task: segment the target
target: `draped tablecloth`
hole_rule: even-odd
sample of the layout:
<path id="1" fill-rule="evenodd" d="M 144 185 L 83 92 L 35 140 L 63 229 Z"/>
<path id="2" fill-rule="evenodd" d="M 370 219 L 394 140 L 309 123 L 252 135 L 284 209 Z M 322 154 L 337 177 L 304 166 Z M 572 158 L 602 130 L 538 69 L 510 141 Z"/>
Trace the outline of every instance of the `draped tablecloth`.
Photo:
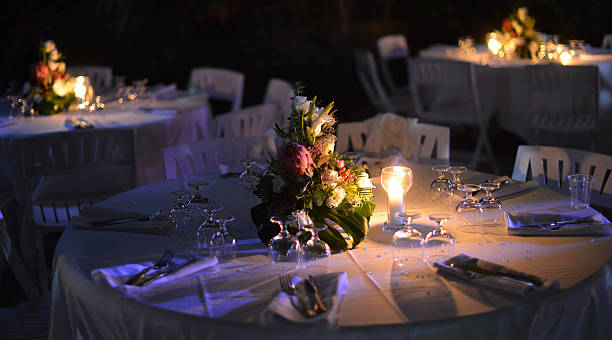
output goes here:
<path id="1" fill-rule="evenodd" d="M 348 288 L 340 307 L 337 327 L 264 327 L 257 323 L 258 315 L 279 291 L 277 272 L 264 264 L 242 276 L 220 271 L 217 278 L 175 291 L 174 295 L 160 297 L 122 298 L 119 293 L 96 285 L 89 277 L 91 269 L 158 257 L 165 248 L 186 249 L 189 245 L 175 235 L 162 236 L 68 229 L 62 237 L 55 251 L 50 339 L 139 339 L 172 338 L 187 339 L 245 337 L 258 339 L 279 338 L 330 338 L 440 339 L 444 338 L 487 339 L 546 339 L 607 338 L 612 332 L 612 237 L 520 237 L 507 235 L 505 224 L 492 227 L 470 226 L 458 215 L 444 225 L 457 240 L 453 250 L 436 254 L 416 249 L 402 261 L 392 261 L 391 234 L 380 231 L 385 218 L 386 201 L 384 193 L 379 187 L 376 191 L 378 206 L 370 224 L 370 234 L 357 248 L 334 255 L 310 267 L 306 271 L 343 272 L 348 273 Z M 429 256 L 448 256 L 463 253 L 559 282 L 561 290 L 538 298 L 520 299 L 436 274 L 432 269 Z M 258 201 L 244 191 L 236 181 L 208 175 L 216 184 L 207 190 L 208 196 L 225 207 L 223 212 L 237 217 L 229 227 L 239 240 L 239 262 L 263 251 L 248 211 Z M 137 188 L 98 204 L 102 207 L 149 213 L 155 209 L 167 207 L 171 191 L 185 187 L 185 179 L 176 179 Z M 420 212 L 424 216 L 413 223 L 417 229 L 426 232 L 434 225 L 425 217 L 432 213 L 450 211 L 446 206 L 429 200 L 427 189 L 434 175 L 429 166 L 411 164 L 416 180 L 407 195 L 408 209 Z M 538 188 L 503 202 L 506 209 L 523 208 L 536 209 L 568 206 L 568 198 L 543 188 Z M 469 171 L 462 176 L 465 182 L 476 182 L 494 177 Z M 223 297 L 211 305 L 210 296 Z"/>
<path id="2" fill-rule="evenodd" d="M 477 45 L 477 54 L 467 55 L 460 52 L 456 46 L 437 44 L 419 52 L 419 56 L 425 58 L 448 59 L 464 61 L 486 66 L 478 71 L 480 97 L 484 107 L 497 113 L 500 128 L 528 140 L 530 129 L 524 128 L 530 126 L 532 118 L 529 111 L 525 109 L 525 101 L 528 96 L 528 87 L 523 84 L 521 71 L 523 67 L 534 64 L 531 60 L 525 59 L 502 61 L 492 58 L 485 45 Z M 600 124 L 600 133 L 606 133 L 612 122 L 612 51 L 601 49 L 591 49 L 591 54 L 582 55 L 578 58 L 572 59 L 568 65 L 593 65 L 598 67 L 601 81 L 600 92 Z M 607 129 L 601 128 L 603 124 Z"/>

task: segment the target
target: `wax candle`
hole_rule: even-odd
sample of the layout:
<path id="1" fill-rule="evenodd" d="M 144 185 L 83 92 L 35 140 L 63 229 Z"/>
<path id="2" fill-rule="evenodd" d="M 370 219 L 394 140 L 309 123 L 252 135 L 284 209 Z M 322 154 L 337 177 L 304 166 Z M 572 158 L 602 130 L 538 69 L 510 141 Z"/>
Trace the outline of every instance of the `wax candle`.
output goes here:
<path id="1" fill-rule="evenodd" d="M 389 189 L 387 193 L 388 193 L 388 220 L 391 225 L 401 225 L 401 218 L 397 217 L 397 213 L 403 211 L 403 200 L 404 192 L 402 187 L 397 182 L 395 185 L 391 184 Z"/>

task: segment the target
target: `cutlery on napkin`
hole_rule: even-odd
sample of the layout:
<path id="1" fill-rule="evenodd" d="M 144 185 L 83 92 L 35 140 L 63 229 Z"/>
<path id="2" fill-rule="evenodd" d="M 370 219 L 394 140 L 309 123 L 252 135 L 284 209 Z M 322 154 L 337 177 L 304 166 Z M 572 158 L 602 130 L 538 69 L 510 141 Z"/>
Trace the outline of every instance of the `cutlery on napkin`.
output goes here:
<path id="1" fill-rule="evenodd" d="M 555 290 L 559 288 L 559 283 L 556 281 L 545 280 L 534 275 L 529 274 L 513 270 L 504 266 L 489 262 L 464 254 L 460 254 L 446 261 L 438 262 L 434 264 L 439 274 L 447 274 L 455 276 L 478 285 L 520 296 L 529 296 Z"/>
<path id="2" fill-rule="evenodd" d="M 66 121 L 66 125 L 75 129 L 95 128 L 94 127 L 94 125 L 89 123 L 88 121 L 82 118 L 67 118 Z"/>
<path id="3" fill-rule="evenodd" d="M 13 118 L 12 119 L 8 119 L 0 120 L 0 128 L 9 126 L 14 125 L 17 121 L 17 119 Z"/>
<path id="4" fill-rule="evenodd" d="M 503 176 L 491 181 L 502 184 L 499 189 L 493 191 L 492 195 L 498 199 L 503 199 L 529 191 L 530 191 L 540 186 L 537 181 L 533 180 L 525 182 L 517 181 L 511 179 L 507 176 Z M 485 196 L 484 189 L 473 196 L 478 199 Z"/>
<path id="5" fill-rule="evenodd" d="M 591 208 L 576 210 L 569 208 L 566 210 L 560 210 L 554 211 L 550 210 L 523 212 L 506 212 L 508 224 L 508 233 L 512 235 L 527 236 L 603 236 L 612 234 L 612 225 L 609 220 L 595 210 Z"/>
<path id="6" fill-rule="evenodd" d="M 75 216 L 71 219 L 72 227 L 76 229 L 85 229 L 99 231 L 107 231 L 126 232 L 152 234 L 160 235 L 168 231 L 168 222 L 166 218 L 162 216 L 156 218 L 152 218 L 148 215 L 105 208 L 91 206 L 83 208 L 80 216 Z"/>
<path id="7" fill-rule="evenodd" d="M 267 325 L 274 325 L 286 323 L 305 324 L 313 324 L 322 326 L 335 327 L 341 300 L 347 288 L 347 274 L 344 272 L 314 275 L 321 301 L 328 311 L 322 311 L 313 317 L 306 317 L 300 311 L 296 310 L 292 304 L 289 296 L 281 291 L 265 309 L 260 316 L 260 322 Z M 298 276 L 293 276 L 292 282 L 296 285 L 297 293 L 307 297 L 309 289 L 305 280 Z"/>
<path id="8" fill-rule="evenodd" d="M 125 283 L 147 267 L 153 266 L 155 260 L 138 263 L 126 264 L 117 266 L 95 269 L 91 273 L 91 277 L 96 283 L 110 287 L 124 294 L 132 295 L 146 290 L 149 291 L 180 279 L 188 277 L 204 270 L 212 270 L 218 262 L 217 257 L 202 257 L 192 254 L 186 254 L 179 256 L 174 256 L 171 264 L 165 268 L 147 275 L 144 285 L 129 285 Z"/>

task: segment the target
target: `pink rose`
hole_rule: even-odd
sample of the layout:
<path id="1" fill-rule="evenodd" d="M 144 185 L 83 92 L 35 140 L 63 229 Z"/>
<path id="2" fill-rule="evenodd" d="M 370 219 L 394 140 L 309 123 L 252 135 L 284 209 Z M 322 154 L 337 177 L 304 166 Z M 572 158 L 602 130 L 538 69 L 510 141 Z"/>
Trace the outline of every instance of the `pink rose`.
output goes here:
<path id="1" fill-rule="evenodd" d="M 343 160 L 339 159 L 337 159 L 337 166 L 340 170 L 340 168 L 344 168 L 345 166 L 345 164 Z"/>
<path id="2" fill-rule="evenodd" d="M 35 65 L 34 69 L 34 73 L 36 78 L 38 82 L 42 83 L 46 83 L 49 82 L 50 71 L 48 67 L 46 65 L 41 62 L 40 62 Z"/>
<path id="3" fill-rule="evenodd" d="M 302 145 L 291 142 L 285 145 L 281 154 L 281 163 L 285 171 L 292 176 L 305 176 L 303 175 L 312 176 L 313 174 L 313 168 L 312 170 L 313 162 L 312 157 L 309 151 Z"/>

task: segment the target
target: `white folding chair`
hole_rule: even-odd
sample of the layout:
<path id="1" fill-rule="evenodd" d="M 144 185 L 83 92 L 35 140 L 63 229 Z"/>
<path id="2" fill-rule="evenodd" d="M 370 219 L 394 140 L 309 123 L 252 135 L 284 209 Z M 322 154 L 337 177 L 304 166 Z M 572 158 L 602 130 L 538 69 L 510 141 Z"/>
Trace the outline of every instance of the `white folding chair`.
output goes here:
<path id="1" fill-rule="evenodd" d="M 448 162 L 450 155 L 450 130 L 448 127 L 444 126 L 422 123 L 418 123 L 413 126 L 412 133 L 414 133 L 418 144 L 417 147 L 419 154 L 419 158 L 430 159 L 447 160 Z"/>
<path id="2" fill-rule="evenodd" d="M 601 47 L 607 49 L 612 49 L 612 34 L 605 34 L 603 38 Z"/>
<path id="3" fill-rule="evenodd" d="M 405 93 L 409 91 L 408 76 L 408 61 L 410 57 L 410 51 L 405 36 L 402 34 L 385 35 L 377 40 L 377 47 L 379 58 L 379 64 L 381 71 L 383 80 L 392 95 L 396 95 L 401 93 Z M 406 83 L 401 86 L 392 75 L 398 72 L 392 72 L 389 64 L 393 63 L 399 64 L 398 61 L 402 64 L 405 76 Z"/>
<path id="4" fill-rule="evenodd" d="M 410 101 L 410 96 L 406 95 L 389 96 L 386 92 L 381 82 L 376 66 L 373 54 L 369 51 L 364 49 L 354 49 L 354 56 L 357 75 L 361 85 L 374 109 L 380 112 L 393 112 L 404 115 L 412 115 L 413 111 Z"/>
<path id="5" fill-rule="evenodd" d="M 90 66 L 82 65 L 76 66 L 77 65 L 72 65 L 67 67 L 67 72 L 73 76 L 77 76 L 82 75 L 88 77 L 92 86 L 93 86 L 95 90 L 112 88 L 113 84 L 113 74 L 112 67 L 108 66 Z"/>
<path id="6" fill-rule="evenodd" d="M 577 146 L 595 148 L 599 103 L 599 72 L 597 66 L 530 65 L 524 69 L 526 98 L 525 108 L 533 118 L 531 122 L 529 144 L 544 144 L 560 146 Z"/>
<path id="7" fill-rule="evenodd" d="M 267 88 L 263 100 L 263 104 L 276 104 L 278 107 L 278 111 L 276 121 L 282 128 L 287 124 L 287 117 L 291 112 L 292 98 L 294 94 L 293 87 L 290 83 L 284 80 L 276 78 L 271 78 L 268 82 Z"/>
<path id="8" fill-rule="evenodd" d="M 213 136 L 216 138 L 230 138 L 241 137 L 264 136 L 268 136 L 273 133 L 272 129 L 277 120 L 277 104 L 263 104 L 246 108 L 240 110 L 219 115 L 214 118 L 214 131 Z"/>
<path id="9" fill-rule="evenodd" d="M 524 181 L 535 179 L 542 185 L 559 192 L 567 193 L 567 175 L 580 173 L 593 175 L 591 201 L 597 205 L 612 208 L 612 181 L 610 177 L 612 170 L 612 156 L 592 152 L 560 147 L 521 145 L 517 151 L 512 177 L 516 180 Z"/>
<path id="10" fill-rule="evenodd" d="M 336 152 L 341 153 L 352 151 L 363 151 L 364 146 L 371 126 L 371 120 L 364 120 L 366 121 L 339 123 L 337 126 L 336 135 L 337 133 Z"/>
<path id="11" fill-rule="evenodd" d="M 491 113 L 483 111 L 479 94 L 475 66 L 470 63 L 457 61 L 419 58 L 412 58 L 410 62 L 410 80 L 411 92 L 415 110 L 420 121 L 448 125 L 468 125 L 478 129 L 478 137 L 476 145 L 472 152 L 470 167 L 475 168 L 478 164 L 483 148 L 495 172 L 497 172 L 497 165 L 491 144 L 488 138 L 488 129 Z M 449 96 L 449 93 L 462 93 L 463 90 L 468 92 L 458 98 Z M 427 90 L 433 91 L 434 97 L 429 99 L 424 96 Z"/>
<path id="12" fill-rule="evenodd" d="M 163 149 L 163 156 L 165 168 L 165 175 L 166 179 L 189 176 L 194 173 L 208 172 L 221 173 L 226 173 L 230 167 L 237 165 L 239 161 L 246 160 L 262 161 L 269 153 L 274 153 L 276 150 L 275 138 L 268 136 L 259 136 L 257 137 L 246 137 L 234 138 L 212 139 L 190 144 L 180 145 Z"/>
<path id="13" fill-rule="evenodd" d="M 11 237 L 6 227 L 4 219 L 0 218 L 0 250 L 1 250 L 5 260 L 9 266 L 27 298 L 31 302 L 37 302 L 42 300 L 42 296 L 31 274 L 28 270 L 20 255 L 13 237 Z"/>
<path id="14" fill-rule="evenodd" d="M 231 70 L 219 68 L 193 68 L 191 72 L 189 83 L 189 88 L 206 93 L 211 99 L 218 99 L 230 102 L 230 111 L 236 111 L 240 109 L 242 105 L 245 77 L 243 73 Z"/>

